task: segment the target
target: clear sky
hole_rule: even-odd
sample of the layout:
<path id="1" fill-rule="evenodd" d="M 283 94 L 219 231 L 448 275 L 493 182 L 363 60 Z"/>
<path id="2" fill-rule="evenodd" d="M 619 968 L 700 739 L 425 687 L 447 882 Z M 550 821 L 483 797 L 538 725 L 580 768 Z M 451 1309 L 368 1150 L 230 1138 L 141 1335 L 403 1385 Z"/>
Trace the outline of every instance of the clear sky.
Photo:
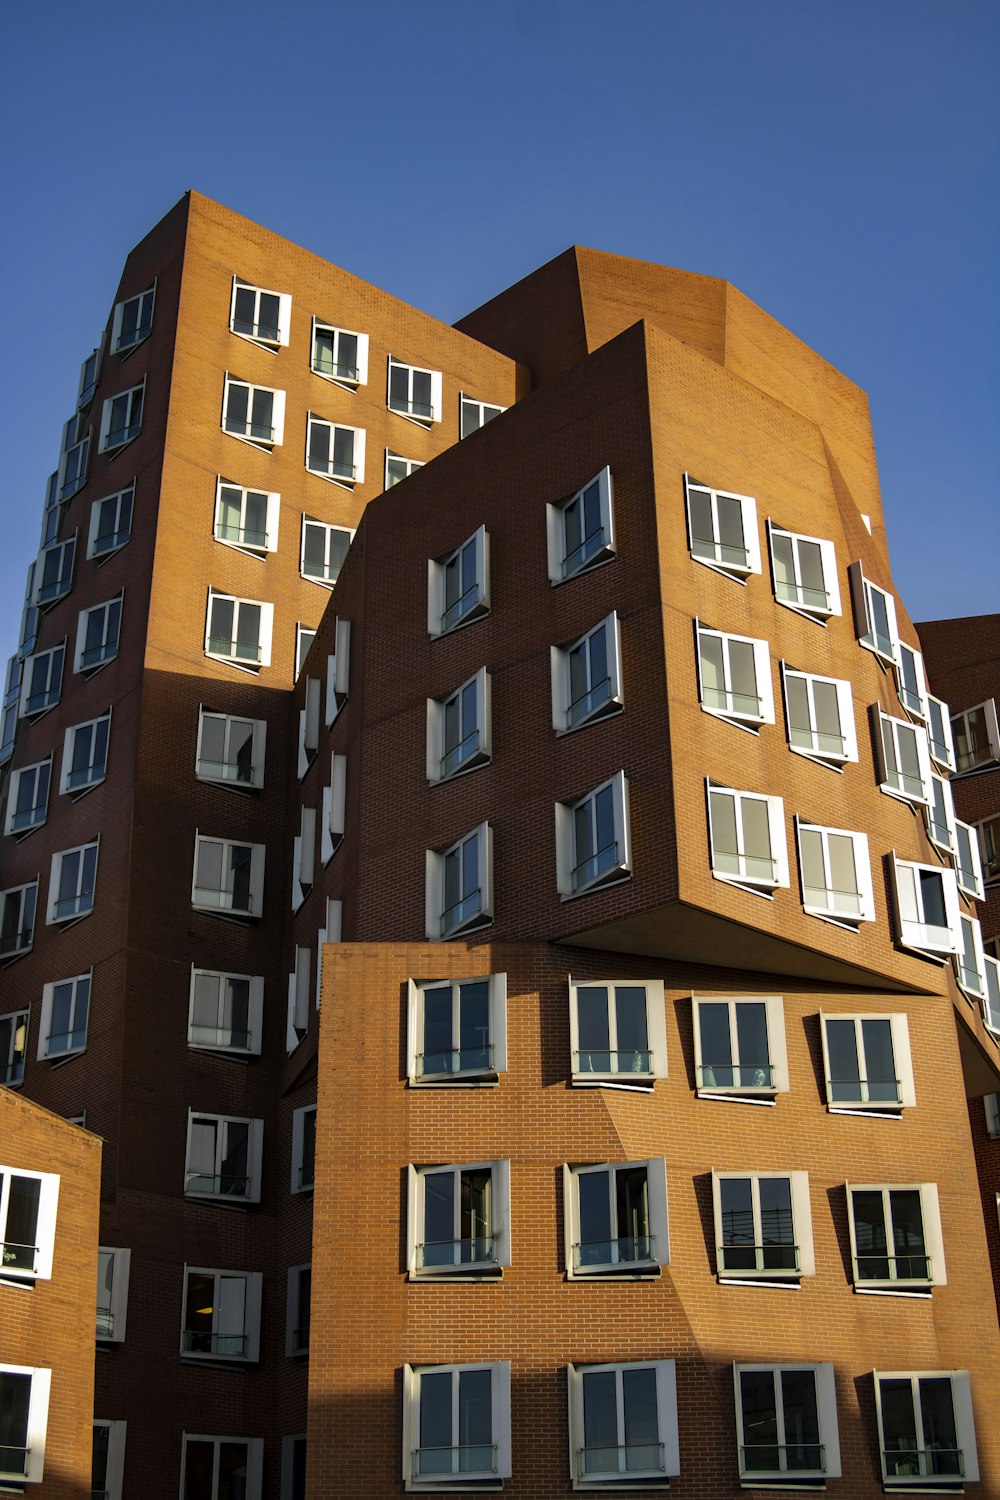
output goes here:
<path id="1" fill-rule="evenodd" d="M 285 0 L 284 5 L 175 0 L 168 6 L 50 0 L 6 10 L 0 128 L 5 229 L 0 238 L 8 349 L 2 420 L 4 545 L 0 557 L 0 659 L 15 649 L 26 565 L 37 548 L 45 479 L 57 462 L 61 425 L 73 410 L 80 362 L 98 340 L 126 253 L 190 186 L 450 322 L 574 242 L 729 279 L 869 392 L 897 588 L 915 619 L 1000 611 L 1000 425 L 1000 2 L 991 0 L 496 0 L 488 5 L 452 0 Z"/>

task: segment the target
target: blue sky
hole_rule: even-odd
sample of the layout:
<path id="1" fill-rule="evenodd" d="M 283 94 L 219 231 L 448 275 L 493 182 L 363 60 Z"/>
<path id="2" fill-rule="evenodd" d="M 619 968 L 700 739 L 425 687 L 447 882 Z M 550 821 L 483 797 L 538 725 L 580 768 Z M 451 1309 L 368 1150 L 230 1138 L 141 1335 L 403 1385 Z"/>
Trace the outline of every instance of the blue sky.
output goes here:
<path id="1" fill-rule="evenodd" d="M 559 0 L 495 0 L 494 4 L 286 0 L 283 6 L 176 1 L 168 8 L 101 0 L 85 14 L 65 0 L 12 8 L 3 24 L 7 64 L 0 110 L 6 231 L 0 242 L 9 352 L 3 422 L 5 545 L 0 556 L 0 659 L 14 650 L 26 567 L 37 546 L 45 479 L 57 461 L 61 425 L 74 405 L 80 361 L 98 339 L 127 250 L 191 186 L 449 322 L 574 242 L 728 278 L 863 387 L 870 396 L 896 586 L 916 619 L 998 611 L 1000 427 L 1000 110 L 1000 7 L 995 0 Z"/>

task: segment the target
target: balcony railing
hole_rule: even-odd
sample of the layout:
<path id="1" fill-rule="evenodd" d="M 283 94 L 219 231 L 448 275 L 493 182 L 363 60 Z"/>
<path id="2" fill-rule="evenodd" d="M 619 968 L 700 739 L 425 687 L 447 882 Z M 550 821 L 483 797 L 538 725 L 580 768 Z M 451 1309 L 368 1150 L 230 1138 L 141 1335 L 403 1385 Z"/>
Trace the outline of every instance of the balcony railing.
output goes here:
<path id="1" fill-rule="evenodd" d="M 452 628 L 460 622 L 470 612 L 480 600 L 481 591 L 477 581 L 443 611 L 441 626 L 443 632 Z"/>
<path id="2" fill-rule="evenodd" d="M 114 658 L 118 651 L 118 643 L 117 638 L 86 649 L 81 653 L 80 666 L 83 670 L 99 665 Z"/>
<path id="3" fill-rule="evenodd" d="M 415 1055 L 415 1071 L 417 1077 L 436 1076 L 453 1076 L 465 1072 L 490 1070 L 493 1066 L 493 1046 L 476 1048 L 455 1049 Z"/>
<path id="4" fill-rule="evenodd" d="M 578 1473 L 581 1478 L 614 1475 L 637 1474 L 661 1475 L 666 1472 L 664 1444 L 657 1443 L 627 1443 L 623 1445 L 603 1444 L 588 1445 L 578 1450 Z"/>
<path id="5" fill-rule="evenodd" d="M 576 1074 L 613 1074 L 617 1075 L 648 1076 L 652 1070 L 652 1051 L 637 1049 L 624 1050 L 590 1049 L 574 1052 Z"/>
<path id="6" fill-rule="evenodd" d="M 440 761 L 440 775 L 442 779 L 452 774 L 478 753 L 480 748 L 480 733 L 478 727 L 456 745 L 447 751 Z"/>
<path id="7" fill-rule="evenodd" d="M 826 1469 L 826 1457 L 825 1448 L 822 1444 L 800 1443 L 783 1445 L 762 1443 L 741 1445 L 740 1452 L 741 1473 L 747 1474 L 824 1473 Z"/>
<path id="8" fill-rule="evenodd" d="M 30 1448 L 7 1445 L 0 1445 L 0 1478 L 7 1478 L 24 1479 L 29 1474 Z"/>
<path id="9" fill-rule="evenodd" d="M 487 1235 L 453 1241 L 427 1242 L 416 1247 L 416 1263 L 419 1270 L 442 1269 L 458 1269 L 475 1266 L 496 1264 L 497 1252 L 497 1236 Z"/>
<path id="10" fill-rule="evenodd" d="M 441 923 L 442 935 L 446 936 L 468 921 L 475 917 L 482 909 L 482 901 L 481 892 L 478 888 L 444 911 Z"/>
<path id="11" fill-rule="evenodd" d="M 235 914 L 248 916 L 253 915 L 253 898 L 250 894 L 241 895 L 238 902 L 234 891 L 225 889 L 196 887 L 193 893 L 194 905 L 211 909 L 229 911 Z"/>
<path id="12" fill-rule="evenodd" d="M 96 1312 L 96 1339 L 113 1339 L 115 1320 L 114 1315 L 110 1307 L 105 1307 L 98 1305 Z"/>
<path id="13" fill-rule="evenodd" d="M 24 1273 L 34 1273 L 36 1266 L 36 1260 L 39 1246 L 33 1245 L 25 1245 L 14 1242 L 0 1241 L 0 1265 L 5 1272 Z"/>
<path id="14" fill-rule="evenodd" d="M 33 939 L 33 926 L 7 932 L 0 937 L 0 956 L 6 957 L 27 951 L 31 948 Z"/>
<path id="15" fill-rule="evenodd" d="M 573 1246 L 574 1269 L 583 1270 L 604 1266 L 627 1267 L 637 1264 L 655 1263 L 655 1237 L 646 1233 L 607 1240 L 582 1242 Z"/>
<path id="16" fill-rule="evenodd" d="M 275 439 L 274 425 L 227 416 L 225 422 L 225 430 L 230 433 L 266 442 L 273 443 Z"/>
<path id="17" fill-rule="evenodd" d="M 237 640 L 224 636 L 210 636 L 207 650 L 210 654 L 222 656 L 234 660 L 260 662 L 261 654 L 259 643 Z"/>
<path id="18" fill-rule="evenodd" d="M 923 1254 L 894 1255 L 873 1253 L 855 1256 L 855 1275 L 857 1281 L 897 1282 L 902 1281 L 930 1282 L 932 1275 L 932 1264 L 930 1258 Z"/>
<path id="19" fill-rule="evenodd" d="M 203 758 L 197 762 L 197 773 L 206 779 L 232 782 L 244 785 L 254 785 L 257 767 L 238 762 L 224 762 L 208 760 Z"/>
<path id="20" fill-rule="evenodd" d="M 572 883 L 574 892 L 582 890 L 598 879 L 602 875 L 615 868 L 619 861 L 617 841 L 599 850 L 576 865 L 572 872 Z"/>
<path id="21" fill-rule="evenodd" d="M 244 546 L 266 550 L 268 545 L 268 539 L 266 531 L 258 527 L 244 527 L 221 523 L 216 528 L 216 537 L 221 540 L 237 543 Z"/>
<path id="22" fill-rule="evenodd" d="M 495 1444 L 469 1444 L 450 1447 L 425 1447 L 415 1449 L 413 1453 L 413 1473 L 415 1478 L 436 1475 L 491 1475 L 497 1472 L 497 1449 Z"/>
<path id="23" fill-rule="evenodd" d="M 567 714 L 568 727 L 572 728 L 583 722 L 611 700 L 611 685 L 610 678 L 607 677 L 595 684 L 577 699 L 570 703 Z"/>
<path id="24" fill-rule="evenodd" d="M 758 1062 L 746 1064 L 734 1064 L 730 1062 L 704 1063 L 698 1068 L 699 1088 L 761 1089 L 774 1090 L 774 1070 L 772 1065 Z"/>
<path id="25" fill-rule="evenodd" d="M 293 1329 L 292 1334 L 292 1352 L 296 1354 L 307 1352 L 309 1348 L 310 1336 L 310 1327 L 308 1322 L 304 1327 Z"/>
<path id="26" fill-rule="evenodd" d="M 57 899 L 53 906 L 53 914 L 56 920 L 61 920 L 71 917 L 85 914 L 91 911 L 93 907 L 93 891 L 85 891 L 80 893 Z"/>
<path id="27" fill-rule="evenodd" d="M 210 1174 L 188 1171 L 186 1175 L 185 1192 L 189 1195 L 249 1198 L 251 1185 L 249 1177 L 238 1173 Z"/>
<path id="28" fill-rule="evenodd" d="M 965 1476 L 964 1450 L 941 1447 L 921 1448 L 903 1445 L 882 1451 L 887 1476 L 891 1478 L 922 1477 Z"/>
<path id="29" fill-rule="evenodd" d="M 900 1081 L 896 1079 L 885 1080 L 850 1078 L 848 1079 L 828 1079 L 829 1096 L 833 1104 L 891 1104 L 896 1105 L 901 1103 L 901 1088 Z"/>
<path id="30" fill-rule="evenodd" d="M 585 536 L 579 544 L 569 550 L 564 558 L 562 567 L 563 577 L 567 578 L 580 569 L 607 544 L 603 526 Z"/>
<path id="31" fill-rule="evenodd" d="M 105 439 L 105 449 L 109 449 L 123 446 L 137 436 L 141 430 L 141 420 L 137 420 L 119 428 L 109 430 Z"/>
<path id="32" fill-rule="evenodd" d="M 243 1334 L 221 1334 L 216 1332 L 185 1329 L 182 1336 L 182 1346 L 185 1353 L 201 1355 L 212 1355 L 222 1358 L 246 1358 L 248 1351 L 248 1337 Z"/>
<path id="33" fill-rule="evenodd" d="M 71 769 L 67 775 L 67 788 L 71 790 L 84 786 L 103 779 L 106 770 L 105 763 L 93 763 L 86 766 Z"/>
<path id="34" fill-rule="evenodd" d="M 252 1051 L 253 1037 L 250 1030 L 219 1027 L 200 1026 L 192 1024 L 189 1028 L 189 1042 L 195 1045 L 225 1049 Z"/>

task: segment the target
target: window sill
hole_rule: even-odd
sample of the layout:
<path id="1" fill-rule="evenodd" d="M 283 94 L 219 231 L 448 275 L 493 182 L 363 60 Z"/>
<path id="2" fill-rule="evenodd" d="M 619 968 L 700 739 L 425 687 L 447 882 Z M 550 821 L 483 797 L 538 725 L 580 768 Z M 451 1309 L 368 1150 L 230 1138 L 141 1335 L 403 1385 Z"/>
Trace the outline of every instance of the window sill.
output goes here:
<path id="1" fill-rule="evenodd" d="M 560 892 L 560 902 L 566 902 L 573 901 L 631 880 L 633 871 L 619 866 L 605 876 L 596 878 L 578 890 L 564 892 Z"/>
<path id="2" fill-rule="evenodd" d="M 777 1101 L 773 1094 L 777 1091 L 770 1091 L 761 1094 L 732 1090 L 701 1088 L 695 1091 L 698 1098 L 710 1101 L 769 1107 L 774 1107 Z"/>

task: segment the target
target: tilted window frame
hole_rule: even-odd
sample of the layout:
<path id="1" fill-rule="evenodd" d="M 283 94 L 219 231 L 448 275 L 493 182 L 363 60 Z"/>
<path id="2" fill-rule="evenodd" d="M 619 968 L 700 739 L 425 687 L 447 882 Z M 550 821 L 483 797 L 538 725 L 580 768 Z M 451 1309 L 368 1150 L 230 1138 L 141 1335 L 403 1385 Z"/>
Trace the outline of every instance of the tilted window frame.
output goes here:
<path id="1" fill-rule="evenodd" d="M 481 525 L 456 548 L 449 552 L 428 560 L 428 634 L 433 638 L 441 637 L 471 624 L 490 613 L 490 540 L 485 525 Z M 470 543 L 473 547 L 474 583 L 450 606 L 446 604 L 446 579 L 448 566 L 456 562 L 462 567 L 463 554 Z M 469 602 L 453 620 L 447 619 L 467 598 Z"/>
<path id="2" fill-rule="evenodd" d="M 695 634 L 695 657 L 698 687 L 698 701 L 703 712 L 758 734 L 760 726 L 775 724 L 775 708 L 768 641 L 718 630 L 696 618 L 694 622 Z M 745 712 L 729 706 L 729 702 L 745 695 L 735 693 L 733 689 L 730 651 L 732 643 L 749 646 L 753 657 L 757 712 Z M 720 707 L 706 702 L 706 692 L 719 690 L 707 688 L 704 678 L 702 647 L 703 638 L 714 638 L 721 641 L 724 687 L 721 692 L 727 701 L 726 706 Z"/>
<path id="3" fill-rule="evenodd" d="M 975 1482 L 980 1478 L 969 1373 L 961 1370 L 886 1371 L 875 1369 L 873 1375 L 879 1449 L 883 1483 L 887 1491 L 897 1493 L 916 1492 L 931 1493 L 939 1487 L 946 1491 L 960 1489 L 964 1482 Z M 935 1476 L 919 1472 L 920 1464 L 919 1455 L 932 1451 L 928 1444 L 921 1445 L 923 1418 L 919 1383 L 921 1379 L 946 1379 L 951 1383 L 953 1413 L 961 1458 L 960 1472 Z M 882 1381 L 910 1381 L 915 1419 L 917 1444 L 916 1449 L 887 1449 L 882 1400 Z M 917 1458 L 918 1473 L 914 1474 L 910 1468 L 903 1472 L 890 1473 L 887 1460 L 892 1453 L 913 1453 Z"/>
<path id="4" fill-rule="evenodd" d="M 783 799 L 772 795 L 745 791 L 725 786 L 706 778 L 705 782 L 708 823 L 710 865 L 713 877 L 729 884 L 766 894 L 775 890 L 789 888 L 790 882 Z M 736 857 L 742 865 L 747 859 L 741 809 L 744 799 L 765 803 L 767 812 L 770 853 L 769 859 L 774 872 L 771 878 L 745 874 L 742 869 L 734 873 L 717 869 L 713 829 L 712 794 L 735 798 L 738 847 Z"/>
<path id="5" fill-rule="evenodd" d="M 564 1263 L 567 1280 L 599 1280 L 634 1279 L 661 1275 L 661 1268 L 670 1264 L 669 1207 L 665 1157 L 652 1157 L 647 1159 L 601 1162 L 564 1162 L 562 1168 L 563 1190 Z M 617 1223 L 615 1177 L 619 1171 L 634 1171 L 645 1167 L 646 1177 L 646 1223 L 643 1237 L 648 1243 L 648 1254 L 616 1259 L 614 1249 L 610 1260 L 585 1263 L 578 1251 L 582 1250 L 580 1196 L 579 1183 L 582 1176 L 603 1174 L 609 1178 L 609 1230 L 622 1227 Z M 638 1238 L 625 1233 L 596 1243 L 611 1247 L 633 1239 L 638 1246 Z"/>
<path id="6" fill-rule="evenodd" d="M 310 342 L 310 370 L 321 378 L 350 391 L 368 383 L 369 335 L 333 324 L 325 323 L 314 315 L 312 319 Z M 339 349 L 340 335 L 357 338 L 357 364 L 353 374 L 339 370 L 327 371 L 317 365 L 316 338 L 319 333 L 337 335 L 335 342 Z"/>
<path id="7" fill-rule="evenodd" d="M 737 1455 L 741 1485 L 752 1488 L 763 1487 L 815 1488 L 818 1481 L 840 1478 L 842 1473 L 836 1400 L 835 1367 L 831 1362 L 789 1362 L 768 1364 L 733 1362 Z M 747 1446 L 743 1441 L 746 1432 L 740 1377 L 742 1373 L 755 1374 L 768 1372 L 772 1374 L 775 1394 L 776 1441 L 762 1446 L 787 1449 L 791 1444 L 780 1444 L 777 1439 L 788 1434 L 785 1428 L 783 1402 L 779 1398 L 781 1374 L 786 1371 L 793 1373 L 812 1371 L 814 1378 L 818 1434 L 819 1442 L 815 1445 L 802 1443 L 802 1447 L 816 1446 L 822 1450 L 824 1461 L 821 1466 L 811 1469 L 778 1468 L 770 1470 L 747 1468 L 744 1455 Z"/>
<path id="8" fill-rule="evenodd" d="M 762 574 L 762 564 L 756 502 L 754 497 L 700 483 L 686 472 L 683 477 L 688 548 L 691 559 L 744 585 L 750 576 Z M 718 502 L 721 498 L 739 504 L 745 563 L 720 558 L 717 554 L 726 545 L 719 539 Z M 691 495 L 694 489 L 709 496 L 713 530 L 712 546 L 717 555 L 709 557 L 695 550 L 697 540 L 694 535 L 691 508 Z"/>
<path id="9" fill-rule="evenodd" d="M 794 819 L 803 909 L 806 913 L 839 926 L 857 930 L 864 922 L 873 922 L 877 919 L 868 838 L 866 833 L 817 824 L 796 815 Z M 802 832 L 819 834 L 821 842 L 824 876 L 830 880 L 830 861 L 829 836 L 850 840 L 853 848 L 856 888 L 859 909 L 857 913 L 845 912 L 830 906 L 823 907 L 809 900 L 801 839 Z M 829 896 L 838 894 L 831 885 L 827 884 L 824 892 Z"/>
<path id="10" fill-rule="evenodd" d="M 283 443 L 286 400 L 286 392 L 282 389 L 258 385 L 225 371 L 224 378 L 220 422 L 221 429 L 226 435 L 268 453 Z M 237 387 L 245 387 L 248 393 L 247 403 L 248 419 L 242 432 L 226 425 L 231 419 L 229 415 L 230 392 Z M 253 433 L 254 424 L 251 418 L 254 394 L 264 392 L 272 397 L 269 435 Z"/>
<path id="11" fill-rule="evenodd" d="M 511 1263 L 511 1196 L 509 1159 L 418 1164 L 410 1163 L 407 1167 L 407 1276 L 410 1281 L 437 1282 L 472 1279 L 476 1281 L 500 1278 Z M 420 1251 L 425 1246 L 426 1200 L 422 1185 L 429 1176 L 449 1173 L 457 1183 L 453 1195 L 454 1227 L 458 1228 L 461 1214 L 461 1181 L 464 1174 L 486 1172 L 490 1174 L 488 1237 L 494 1248 L 489 1256 L 432 1265 L 420 1264 Z M 457 1238 L 443 1243 L 458 1247 L 468 1242 Z"/>
<path id="12" fill-rule="evenodd" d="M 612 610 L 610 614 L 582 634 L 578 639 L 563 646 L 550 647 L 553 728 L 560 737 L 622 712 L 624 705 L 622 665 L 621 622 L 617 610 Z M 573 653 L 585 647 L 599 631 L 605 635 L 605 653 L 608 671 L 606 695 L 574 718 L 573 710 L 581 700 L 572 700 L 572 674 L 571 661 Z M 591 698 L 602 684 L 598 683 L 588 687 L 585 699 Z M 588 679 L 592 676 L 589 653 L 587 657 Z"/>
<path id="13" fill-rule="evenodd" d="M 695 1069 L 695 1091 L 698 1097 L 718 1100 L 772 1102 L 777 1094 L 790 1092 L 783 996 L 777 995 L 718 995 L 698 992 L 692 994 L 692 1011 Z M 730 1057 L 739 1059 L 737 1010 L 740 1005 L 755 1004 L 764 1006 L 768 1048 L 768 1064 L 771 1074 L 771 1082 L 763 1084 L 705 1082 L 705 1072 L 716 1067 L 732 1069 L 734 1077 L 748 1065 L 739 1060 L 718 1064 L 705 1061 L 701 1024 L 701 1008 L 702 1004 L 727 1005 L 729 1012 Z"/>
<path id="14" fill-rule="evenodd" d="M 585 1491 L 668 1488 L 670 1479 L 681 1474 L 676 1387 L 676 1361 L 671 1358 L 608 1363 L 573 1362 L 567 1366 L 568 1437 L 570 1470 L 574 1489 Z M 658 1467 L 630 1468 L 624 1441 L 615 1448 L 598 1447 L 597 1452 L 618 1453 L 615 1471 L 598 1470 L 586 1473 L 586 1434 L 584 1388 L 586 1374 L 616 1373 L 616 1411 L 618 1436 L 625 1438 L 626 1413 L 623 1376 L 627 1371 L 653 1370 L 655 1379 L 657 1428 L 657 1446 L 662 1452 L 662 1462 Z M 632 1446 L 647 1448 L 654 1445 L 643 1443 Z"/>
<path id="15" fill-rule="evenodd" d="M 610 467 L 605 465 L 598 473 L 572 494 L 558 501 L 546 503 L 546 522 L 548 574 L 551 587 L 559 585 L 613 560 L 617 553 L 614 522 L 613 486 Z M 584 514 L 588 493 L 596 486 L 600 530 L 590 533 L 570 553 L 566 528 L 567 513 L 578 501 Z M 571 557 L 582 554 L 577 562 L 571 564 Z"/>
<path id="16" fill-rule="evenodd" d="M 289 344 L 292 301 L 292 294 L 282 293 L 233 276 L 230 308 L 229 329 L 234 335 L 258 346 L 275 351 Z M 236 327 L 236 304 L 239 291 L 255 293 L 255 302 L 253 331 Z M 278 301 L 278 321 L 274 331 L 276 337 L 265 336 L 260 330 L 260 300 L 262 296 L 276 297 Z M 271 325 L 265 325 L 269 332 Z"/>
<path id="17" fill-rule="evenodd" d="M 409 1086 L 417 1088 L 477 1086 L 497 1081 L 507 1070 L 507 973 L 501 971 L 485 975 L 438 979 L 407 979 L 407 1079 Z M 421 1048 L 424 1031 L 424 1001 L 426 993 L 450 987 L 452 994 L 452 1040 L 460 1040 L 460 1011 L 462 986 L 484 983 L 489 987 L 487 997 L 489 1038 L 486 1049 L 490 1055 L 488 1066 L 462 1067 L 448 1071 L 422 1072 L 418 1070 L 418 1059 L 429 1054 Z M 451 1052 L 461 1057 L 461 1049 L 452 1048 Z"/>
<path id="18" fill-rule="evenodd" d="M 573 1085 L 615 1088 L 648 1092 L 656 1080 L 668 1077 L 668 1056 L 666 1034 L 664 984 L 661 979 L 595 978 L 574 978 L 570 975 L 568 981 L 570 1059 L 570 1074 Z M 604 989 L 607 993 L 609 1041 L 608 1053 L 621 1059 L 622 1052 L 610 1043 L 617 1041 L 617 1021 L 614 1012 L 614 993 L 618 988 L 643 989 L 645 993 L 646 1033 L 650 1065 L 648 1071 L 629 1069 L 583 1069 L 580 1061 L 583 1051 L 579 1043 L 579 989 Z"/>
<path id="19" fill-rule="evenodd" d="M 889 1295 L 898 1289 L 906 1294 L 948 1284 L 942 1234 L 938 1188 L 934 1182 L 906 1183 L 859 1183 L 848 1181 L 845 1185 L 853 1283 L 856 1291 Z M 883 1225 L 887 1231 L 885 1251 L 871 1252 L 864 1259 L 885 1259 L 891 1266 L 894 1261 L 924 1259 L 927 1264 L 927 1276 L 895 1276 L 879 1277 L 862 1274 L 858 1249 L 853 1196 L 855 1192 L 881 1193 L 883 1198 Z M 889 1232 L 893 1227 L 890 1195 L 894 1192 L 915 1192 L 919 1193 L 922 1237 L 926 1254 L 922 1258 L 905 1252 L 900 1255 L 895 1254 L 895 1236 Z"/>
<path id="20" fill-rule="evenodd" d="M 509 1360 L 477 1362 L 403 1365 L 402 1476 L 406 1492 L 414 1492 L 468 1488 L 469 1481 L 479 1481 L 478 1487 L 489 1486 L 499 1488 L 502 1480 L 511 1478 L 511 1364 Z M 491 1372 L 491 1447 L 495 1452 L 495 1461 L 489 1471 L 457 1471 L 447 1474 L 437 1472 L 420 1476 L 416 1460 L 419 1450 L 421 1378 L 426 1374 L 450 1374 L 457 1377 L 464 1371 L 485 1371 Z M 453 1412 L 457 1409 L 457 1390 L 452 1395 Z M 457 1423 L 453 1417 L 452 1437 L 458 1436 Z M 479 1448 L 487 1445 L 473 1444 L 468 1446 Z"/>
<path id="21" fill-rule="evenodd" d="M 713 1219 L 716 1238 L 715 1259 L 717 1278 L 720 1284 L 742 1284 L 767 1285 L 772 1283 L 789 1284 L 816 1274 L 808 1173 L 800 1170 L 774 1171 L 720 1171 L 712 1169 Z M 751 1184 L 751 1199 L 756 1233 L 761 1213 L 759 1184 L 766 1180 L 788 1180 L 793 1238 L 791 1245 L 797 1256 L 797 1266 L 769 1268 L 757 1265 L 751 1268 L 726 1267 L 723 1257 L 725 1249 L 767 1249 L 762 1240 L 754 1246 L 726 1246 L 724 1242 L 721 1196 L 721 1183 L 725 1180 L 748 1180 Z"/>
<path id="22" fill-rule="evenodd" d="M 492 752 L 491 674 L 485 667 L 481 667 L 459 686 L 441 698 L 427 698 L 426 703 L 426 773 L 428 782 L 433 785 L 452 780 L 490 763 Z M 446 770 L 445 761 L 456 754 L 471 736 L 466 736 L 450 751 L 446 751 L 447 709 L 457 698 L 460 716 L 463 709 L 463 694 L 474 685 L 475 689 L 475 748 L 470 748 L 466 755 Z"/>
<path id="23" fill-rule="evenodd" d="M 903 1012 L 824 1012 L 819 1012 L 827 1110 L 833 1114 L 859 1114 L 867 1116 L 898 1116 L 903 1110 L 917 1106 L 907 1015 Z M 870 1087 L 870 1065 L 865 1051 L 863 1022 L 868 1021 L 889 1022 L 898 1097 L 893 1100 L 838 1100 L 833 1097 L 835 1084 L 848 1084 L 854 1080 L 833 1080 L 827 1026 L 830 1021 L 840 1023 L 853 1023 L 859 1076 L 858 1085 L 861 1095 Z"/>

